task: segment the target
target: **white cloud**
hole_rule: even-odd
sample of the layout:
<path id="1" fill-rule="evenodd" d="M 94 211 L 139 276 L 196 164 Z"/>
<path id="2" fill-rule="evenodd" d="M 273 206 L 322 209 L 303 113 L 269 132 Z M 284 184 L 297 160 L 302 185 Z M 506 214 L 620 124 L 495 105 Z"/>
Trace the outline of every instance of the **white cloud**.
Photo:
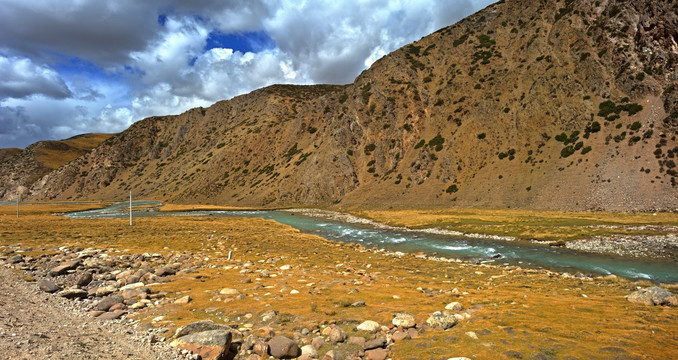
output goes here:
<path id="1" fill-rule="evenodd" d="M 63 80 L 57 72 L 47 66 L 34 64 L 29 58 L 6 57 L 0 55 L 0 89 L 0 98 L 24 98 L 36 95 L 41 95 L 54 98 L 66 98 L 71 96 L 71 92 Z"/>

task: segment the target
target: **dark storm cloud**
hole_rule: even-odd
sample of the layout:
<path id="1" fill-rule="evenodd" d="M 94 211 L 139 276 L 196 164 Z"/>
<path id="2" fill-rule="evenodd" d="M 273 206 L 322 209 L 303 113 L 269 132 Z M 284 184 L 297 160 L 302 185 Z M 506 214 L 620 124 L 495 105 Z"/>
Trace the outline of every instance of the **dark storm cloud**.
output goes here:
<path id="1" fill-rule="evenodd" d="M 34 64 L 29 58 L 11 58 L 0 56 L 0 99 L 7 98 L 24 98 L 35 95 L 42 95 L 53 98 L 66 98 L 72 95 L 68 87 L 58 73 L 50 68 Z"/>

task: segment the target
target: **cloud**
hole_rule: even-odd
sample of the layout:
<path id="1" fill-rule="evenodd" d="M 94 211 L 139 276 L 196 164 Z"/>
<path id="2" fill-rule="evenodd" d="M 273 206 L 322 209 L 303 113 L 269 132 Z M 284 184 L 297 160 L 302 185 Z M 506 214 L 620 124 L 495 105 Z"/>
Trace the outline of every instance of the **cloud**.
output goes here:
<path id="1" fill-rule="evenodd" d="M 46 66 L 42 65 L 37 65 L 27 58 L 5 57 L 0 55 L 0 84 L 0 99 L 5 98 L 24 98 L 36 95 L 42 95 L 53 98 L 62 99 L 72 96 L 71 92 L 64 81 L 57 72 Z"/>

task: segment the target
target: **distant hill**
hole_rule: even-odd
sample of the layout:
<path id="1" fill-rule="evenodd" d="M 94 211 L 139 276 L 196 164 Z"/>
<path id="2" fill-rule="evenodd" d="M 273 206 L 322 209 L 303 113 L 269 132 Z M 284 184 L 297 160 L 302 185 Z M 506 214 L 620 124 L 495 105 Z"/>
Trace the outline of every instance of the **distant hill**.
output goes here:
<path id="1" fill-rule="evenodd" d="M 59 141 L 41 141 L 29 146 L 24 150 L 15 148 L 5 149 L 0 149 L 0 198 L 6 200 L 12 200 L 24 195 L 29 187 L 45 175 L 71 161 L 79 157 L 109 138 L 112 134 L 85 134 Z"/>
<path id="2" fill-rule="evenodd" d="M 273 86 L 176 116 L 153 117 L 137 123 L 76 160 L 56 170 L 32 186 L 30 192 L 35 199 L 122 199 L 130 189 L 136 196 L 181 202 L 276 207 L 281 206 L 364 207 L 374 208 L 501 207 L 572 210 L 678 210 L 675 158 L 678 153 L 678 18 L 673 1 L 539 1 L 519 0 L 500 2 L 382 58 L 346 86 Z"/>

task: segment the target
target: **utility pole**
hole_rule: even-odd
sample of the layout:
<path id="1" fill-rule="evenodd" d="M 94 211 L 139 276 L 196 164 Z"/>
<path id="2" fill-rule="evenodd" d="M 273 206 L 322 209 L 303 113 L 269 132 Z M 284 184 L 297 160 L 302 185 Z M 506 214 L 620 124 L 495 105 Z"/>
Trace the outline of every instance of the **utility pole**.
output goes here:
<path id="1" fill-rule="evenodd" d="M 129 225 L 131 226 L 133 225 L 132 214 L 132 193 L 130 190 L 129 197 Z"/>

